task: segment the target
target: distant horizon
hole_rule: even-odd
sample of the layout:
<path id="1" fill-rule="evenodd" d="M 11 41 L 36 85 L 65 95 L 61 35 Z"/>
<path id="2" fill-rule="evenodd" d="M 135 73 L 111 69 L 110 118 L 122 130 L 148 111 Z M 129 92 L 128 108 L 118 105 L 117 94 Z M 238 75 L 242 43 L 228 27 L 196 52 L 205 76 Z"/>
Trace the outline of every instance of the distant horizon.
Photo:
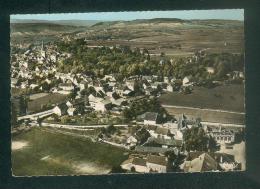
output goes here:
<path id="1" fill-rule="evenodd" d="M 118 12 L 103 12 L 81 13 L 71 13 L 49 14 L 25 14 L 11 15 L 9 20 L 22 20 L 57 21 L 71 20 L 84 21 L 129 21 L 141 19 L 169 18 L 173 18 L 185 20 L 213 20 L 211 19 L 220 20 L 233 20 L 244 21 L 244 9 L 226 9 L 220 10 L 194 10 L 172 11 L 140 11 Z"/>

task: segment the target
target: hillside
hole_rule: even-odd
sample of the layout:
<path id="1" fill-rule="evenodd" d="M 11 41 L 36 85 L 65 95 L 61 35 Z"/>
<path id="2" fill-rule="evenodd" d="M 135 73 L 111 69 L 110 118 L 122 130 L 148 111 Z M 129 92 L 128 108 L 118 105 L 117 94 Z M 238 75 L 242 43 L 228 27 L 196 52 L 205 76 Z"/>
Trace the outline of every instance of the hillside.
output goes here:
<path id="1" fill-rule="evenodd" d="M 39 37 L 44 40 L 52 40 L 59 39 L 57 35 L 67 36 L 71 38 L 83 38 L 87 39 L 89 45 L 102 45 L 106 46 L 125 45 L 135 48 L 147 48 L 152 55 L 158 55 L 162 52 L 169 56 L 174 56 L 178 55 L 185 56 L 190 55 L 199 50 L 205 50 L 211 53 L 220 53 L 224 52 L 233 53 L 243 53 L 244 49 L 244 25 L 242 21 L 226 20 L 185 20 L 170 18 L 156 18 L 154 19 L 141 19 L 130 21 L 103 21 L 99 22 L 95 21 L 79 21 L 75 20 L 65 21 L 55 21 L 55 23 L 44 23 L 43 21 L 28 23 L 11 23 L 11 29 L 12 41 L 32 42 L 39 39 Z M 85 22 L 89 26 L 78 26 Z"/>

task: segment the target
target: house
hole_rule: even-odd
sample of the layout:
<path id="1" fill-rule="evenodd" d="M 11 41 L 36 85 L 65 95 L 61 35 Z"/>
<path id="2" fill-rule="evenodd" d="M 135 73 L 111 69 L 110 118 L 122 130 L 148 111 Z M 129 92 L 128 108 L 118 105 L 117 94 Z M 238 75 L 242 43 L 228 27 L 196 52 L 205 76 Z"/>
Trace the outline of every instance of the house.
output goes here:
<path id="1" fill-rule="evenodd" d="M 223 144 L 226 143 L 231 143 L 235 142 L 235 132 L 234 132 L 230 130 L 218 129 L 220 130 L 210 132 L 210 133 L 217 143 Z"/>
<path id="2" fill-rule="evenodd" d="M 159 92 L 157 91 L 159 90 L 149 87 L 145 89 L 145 95 L 155 95 Z"/>
<path id="3" fill-rule="evenodd" d="M 148 89 L 146 88 L 150 87 L 150 84 L 147 82 L 143 82 L 142 86 L 143 86 L 144 89 Z"/>
<path id="4" fill-rule="evenodd" d="M 150 146 L 157 147 L 165 147 L 169 149 L 170 150 L 172 148 L 176 148 L 174 147 L 178 148 L 182 147 L 183 141 L 181 140 L 172 139 L 158 138 L 150 137 L 147 141 L 143 146 L 150 147 Z"/>
<path id="5" fill-rule="evenodd" d="M 21 88 L 24 89 L 28 87 L 28 83 L 29 83 L 27 79 L 26 81 L 22 82 L 21 83 Z"/>
<path id="6" fill-rule="evenodd" d="M 169 129 L 168 128 L 158 127 L 157 127 L 155 131 L 154 131 L 157 136 L 156 138 L 168 139 L 172 139 L 174 137 L 170 136 L 172 135 Z"/>
<path id="7" fill-rule="evenodd" d="M 66 104 L 69 108 L 73 107 L 73 104 L 69 99 L 66 103 Z"/>
<path id="8" fill-rule="evenodd" d="M 165 83 L 169 83 L 170 82 L 170 78 L 169 77 L 165 77 L 163 78 Z"/>
<path id="9" fill-rule="evenodd" d="M 166 90 L 166 91 L 171 92 L 175 91 L 174 90 L 173 85 L 172 84 L 168 84 Z"/>
<path id="10" fill-rule="evenodd" d="M 131 158 L 130 158 L 126 160 L 120 165 L 122 169 L 130 171 L 133 171 L 141 173 L 148 173 L 149 171 L 149 170 L 146 165 L 146 161 L 144 159 L 137 157 L 133 157 Z"/>
<path id="11" fill-rule="evenodd" d="M 118 98 L 120 99 L 113 100 L 112 103 L 118 106 L 126 105 L 127 103 L 127 101 L 123 98 Z"/>
<path id="12" fill-rule="evenodd" d="M 14 88 L 17 86 L 18 80 L 17 78 L 11 78 L 11 87 Z"/>
<path id="13" fill-rule="evenodd" d="M 114 107 L 110 110 L 111 114 L 117 115 L 121 115 L 122 111 L 122 109 L 118 107 Z"/>
<path id="14" fill-rule="evenodd" d="M 31 89 L 34 89 L 40 85 L 36 84 L 32 84 L 28 87 Z"/>
<path id="15" fill-rule="evenodd" d="M 208 158 L 204 163 L 209 163 L 206 165 L 211 165 L 212 167 L 212 162 L 214 162 L 212 159 L 214 159 L 217 164 L 217 170 L 214 164 L 214 167 L 213 165 L 214 170 L 230 171 L 237 170 L 240 168 L 240 164 L 235 161 L 234 156 L 229 154 L 223 153 L 207 152 L 205 157 Z M 187 155 L 185 163 L 186 162 L 191 161 L 200 157 L 204 157 L 205 152 L 197 151 L 195 152 L 191 152 Z M 211 171 L 205 165 L 201 165 L 203 170 L 206 171 Z M 211 164 L 209 160 L 209 158 L 210 160 L 211 158 Z M 190 166 L 188 165 L 187 165 L 188 167 Z"/>
<path id="16" fill-rule="evenodd" d="M 96 103 L 94 108 L 97 112 L 98 111 L 104 112 L 111 108 L 112 103 L 110 102 L 112 101 L 104 99 Z"/>
<path id="17" fill-rule="evenodd" d="M 142 79 L 147 81 L 149 83 L 153 82 L 153 77 L 151 76 L 142 76 Z"/>
<path id="18" fill-rule="evenodd" d="M 76 108 L 70 107 L 69 107 L 67 111 L 68 115 L 70 116 L 74 116 L 76 111 Z"/>
<path id="19" fill-rule="evenodd" d="M 172 150 L 167 148 L 163 148 L 160 146 L 156 147 L 158 146 L 145 146 L 137 145 L 134 150 L 137 152 L 142 153 L 150 153 L 155 154 L 153 153 L 159 154 L 163 154 L 167 152 L 168 151 L 172 151 Z"/>
<path id="20" fill-rule="evenodd" d="M 123 92 L 123 96 L 132 96 L 134 92 L 131 90 L 124 90 Z"/>
<path id="21" fill-rule="evenodd" d="M 126 89 L 128 88 L 124 85 L 120 84 L 116 84 L 115 87 L 115 92 L 121 96 L 123 96 L 123 94 L 125 90 Z"/>
<path id="22" fill-rule="evenodd" d="M 218 171 L 219 169 L 219 167 L 217 161 L 207 153 L 203 153 L 197 157 L 191 157 L 190 159 L 189 155 L 183 164 L 182 167 L 185 173 L 186 172 L 197 172 L 214 171 Z"/>
<path id="23" fill-rule="evenodd" d="M 81 91 L 87 88 L 87 82 L 83 80 L 79 83 L 80 92 Z"/>
<path id="24" fill-rule="evenodd" d="M 131 91 L 135 91 L 135 87 L 136 83 L 134 80 L 128 80 L 126 81 L 126 85 Z"/>
<path id="25" fill-rule="evenodd" d="M 93 96 L 95 95 L 90 94 L 88 97 L 88 101 L 91 107 L 95 108 L 96 104 L 101 101 L 103 100 L 103 98 L 97 97 Z"/>
<path id="26" fill-rule="evenodd" d="M 150 173 L 151 172 L 166 173 L 168 168 L 168 162 L 166 157 L 162 156 L 153 155 L 149 155 L 147 156 L 146 165 Z"/>
<path id="27" fill-rule="evenodd" d="M 212 67 L 206 67 L 206 71 L 210 74 L 214 74 L 215 73 L 215 69 Z"/>
<path id="28" fill-rule="evenodd" d="M 107 80 L 111 82 L 115 82 L 116 80 L 114 76 L 115 75 L 109 74 L 111 75 L 105 75 L 103 79 L 103 80 Z"/>
<path id="29" fill-rule="evenodd" d="M 63 104 L 60 104 L 54 107 L 53 109 L 53 113 L 59 116 L 65 115 L 67 113 L 68 107 L 65 103 L 61 103 Z"/>
<path id="30" fill-rule="evenodd" d="M 126 144 L 131 147 L 133 146 L 137 146 L 136 145 L 138 141 L 134 136 L 129 136 L 131 137 L 127 138 Z"/>
<path id="31" fill-rule="evenodd" d="M 157 121 L 158 113 L 152 112 L 146 112 L 145 114 L 144 121 L 144 125 L 156 125 L 157 123 Z"/>
<path id="32" fill-rule="evenodd" d="M 58 91 L 58 93 L 65 94 L 70 94 L 74 89 L 74 85 L 71 83 L 61 83 L 60 85 L 59 83 L 59 88 L 62 90 Z"/>
<path id="33" fill-rule="evenodd" d="M 193 84 L 192 81 L 192 77 L 191 76 L 187 76 L 183 78 L 182 83 L 183 86 L 191 86 Z"/>
<path id="34" fill-rule="evenodd" d="M 215 157 L 219 158 L 218 163 L 219 161 L 219 165 L 223 171 L 231 171 L 238 170 L 240 168 L 240 164 L 238 163 L 234 160 L 234 156 L 229 154 L 221 153 L 215 153 L 215 154 L 219 155 Z"/>
<path id="35" fill-rule="evenodd" d="M 159 89 L 161 87 L 162 83 L 163 82 L 155 82 L 151 84 L 151 87 L 154 89 Z"/>

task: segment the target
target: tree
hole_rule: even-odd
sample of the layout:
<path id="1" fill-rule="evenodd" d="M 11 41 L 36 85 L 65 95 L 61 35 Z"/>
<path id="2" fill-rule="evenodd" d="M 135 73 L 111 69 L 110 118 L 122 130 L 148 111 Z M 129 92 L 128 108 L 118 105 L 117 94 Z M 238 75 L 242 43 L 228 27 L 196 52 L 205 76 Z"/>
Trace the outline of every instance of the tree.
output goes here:
<path id="1" fill-rule="evenodd" d="M 21 96 L 19 100 L 20 108 L 20 113 L 22 113 L 22 114 L 26 113 L 28 108 L 28 103 L 29 99 L 26 95 L 22 95 L 24 96 Z"/>
<path id="2" fill-rule="evenodd" d="M 50 90 L 50 86 L 47 82 L 43 82 L 42 85 L 42 89 L 45 91 L 49 91 Z"/>
<path id="3" fill-rule="evenodd" d="M 184 132 L 184 146 L 187 151 L 207 151 L 208 149 L 209 138 L 206 135 L 204 131 L 201 127 L 195 127 L 193 126 L 192 128 L 188 129 Z"/>
<path id="4" fill-rule="evenodd" d="M 17 126 L 17 111 L 15 107 L 13 102 L 11 102 L 11 126 L 13 127 Z"/>
<path id="5" fill-rule="evenodd" d="M 136 172 L 136 170 L 134 166 L 132 167 L 131 168 L 131 172 Z"/>
<path id="6" fill-rule="evenodd" d="M 149 132 L 144 128 L 142 128 L 138 130 L 135 135 L 136 135 L 137 138 L 139 142 L 139 144 L 141 144 L 145 143 L 150 136 L 151 136 Z"/>
<path id="7" fill-rule="evenodd" d="M 126 171 L 125 170 L 120 167 L 122 166 L 113 166 L 111 170 L 111 173 L 125 173 Z"/>
<path id="8" fill-rule="evenodd" d="M 112 135 L 116 132 L 117 129 L 116 128 L 114 125 L 109 125 L 106 129 L 106 133 Z"/>

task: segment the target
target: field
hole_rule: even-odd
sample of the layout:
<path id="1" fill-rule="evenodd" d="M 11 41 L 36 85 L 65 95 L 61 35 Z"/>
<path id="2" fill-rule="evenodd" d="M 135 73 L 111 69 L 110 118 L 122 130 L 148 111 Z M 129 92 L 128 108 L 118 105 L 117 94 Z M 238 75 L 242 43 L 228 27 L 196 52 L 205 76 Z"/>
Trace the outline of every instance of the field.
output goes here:
<path id="1" fill-rule="evenodd" d="M 28 106 L 28 111 L 31 112 L 35 112 L 40 111 L 43 107 L 45 105 L 50 105 L 60 103 L 67 99 L 67 95 L 64 95 L 55 93 L 51 93 L 51 94 L 46 95 L 36 99 L 36 100 L 29 101 Z"/>
<path id="2" fill-rule="evenodd" d="M 230 112 L 232 113 L 226 112 L 220 112 L 213 110 L 205 110 L 201 109 L 185 108 L 184 108 L 169 107 L 165 108 L 169 114 L 176 116 L 176 118 L 181 115 L 183 114 L 192 119 L 201 118 L 202 121 L 215 123 L 234 124 L 244 125 L 245 123 L 245 114 L 236 113 Z"/>
<path id="3" fill-rule="evenodd" d="M 86 26 L 86 25 L 79 27 L 72 24 L 68 26 L 51 23 L 15 23 L 11 24 L 11 36 L 12 42 L 35 43 L 39 43 L 42 39 L 44 42 L 57 40 L 61 37 L 69 37 L 73 38 L 78 37 L 87 39 L 89 46 L 104 46 L 127 45 L 133 48 L 137 47 L 148 49 L 151 55 L 160 55 L 161 52 L 165 52 L 166 56 L 174 56 L 179 55 L 183 56 L 192 55 L 195 51 L 203 49 L 213 53 L 227 52 L 234 53 L 243 53 L 244 49 L 244 25 L 242 21 L 222 20 L 193 20 L 167 19 L 157 19 L 142 20 L 107 22 L 102 22 Z"/>
<path id="4" fill-rule="evenodd" d="M 244 102 L 245 102 L 244 97 L 244 85 L 222 85 L 224 86 L 219 86 L 212 89 L 202 88 L 204 87 L 194 87 L 194 89 L 191 94 L 184 95 L 184 94 L 177 92 L 163 94 L 159 99 L 162 104 L 169 105 L 182 106 L 200 108 L 205 108 L 223 110 L 238 112 L 243 112 L 245 111 Z"/>
<path id="5" fill-rule="evenodd" d="M 29 145 L 12 151 L 12 167 L 13 175 L 17 176 L 22 175 L 57 175 L 102 174 L 108 173 L 111 169 L 111 167 L 120 165 L 127 157 L 124 150 L 105 144 L 95 143 L 75 137 L 73 137 L 57 133 L 47 132 L 40 128 L 34 128 L 31 130 L 12 137 L 12 141 L 26 143 Z"/>

